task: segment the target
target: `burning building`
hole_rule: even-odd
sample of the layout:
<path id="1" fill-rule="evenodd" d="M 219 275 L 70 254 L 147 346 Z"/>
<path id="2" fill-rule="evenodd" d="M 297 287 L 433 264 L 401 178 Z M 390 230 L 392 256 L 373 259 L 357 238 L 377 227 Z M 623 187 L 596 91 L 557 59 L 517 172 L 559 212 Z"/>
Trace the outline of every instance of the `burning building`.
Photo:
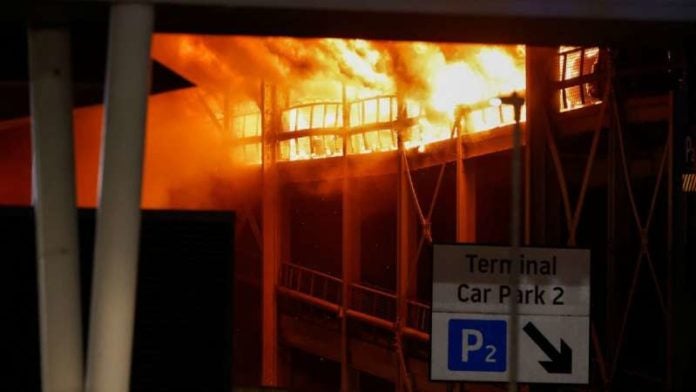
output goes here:
<path id="1" fill-rule="evenodd" d="M 524 94 L 527 77 L 525 47 L 350 40 L 156 35 L 152 56 L 197 84 L 203 115 L 213 124 L 208 130 L 221 136 L 209 147 L 223 152 L 232 169 L 208 186 L 228 189 L 221 197 L 241 215 L 236 239 L 240 287 L 245 287 L 239 309 L 251 309 L 237 336 L 242 356 L 253 355 L 263 366 L 240 371 L 241 382 L 252 383 L 258 377 L 270 384 L 333 389 L 339 386 L 316 381 L 302 381 L 302 370 L 320 357 L 343 364 L 355 382 L 367 389 L 386 388 L 385 381 L 420 390 L 444 388 L 427 381 L 431 254 L 428 250 L 433 241 L 507 243 L 509 192 L 509 154 L 515 107 L 501 104 L 500 97 L 515 93 Z M 565 47 L 545 50 L 546 67 L 541 76 L 568 86 L 546 92 L 549 103 L 563 115 L 602 104 L 600 52 L 599 48 Z M 208 197 L 209 192 L 188 192 L 188 197 Z M 521 107 L 521 123 L 526 124 L 526 106 Z M 488 224 L 476 224 L 482 215 Z"/>
<path id="2" fill-rule="evenodd" d="M 690 51 L 655 43 L 650 51 L 620 44 L 559 46 L 555 39 L 545 45 L 503 45 L 438 42 L 437 37 L 399 36 L 400 40 L 154 33 L 150 55 L 156 63 L 186 80 L 185 86 L 148 96 L 141 206 L 148 209 L 229 210 L 236 211 L 233 348 L 233 379 L 236 385 L 262 385 L 301 390 L 501 390 L 496 384 L 447 384 L 430 381 L 428 367 L 433 243 L 454 242 L 509 244 L 511 214 L 511 165 L 515 126 L 521 127 L 524 153 L 520 228 L 524 245 L 584 247 L 592 249 L 592 308 L 590 384 L 580 390 L 672 387 L 674 341 L 675 226 L 680 212 L 673 207 L 680 176 L 673 163 L 674 133 L 685 122 L 684 74 L 693 66 Z M 85 208 L 98 205 L 102 106 L 95 105 L 74 109 L 77 203 Z M 3 154 L 0 170 L 13 173 L 12 186 L 0 191 L 4 203 L 30 204 L 29 118 L 14 118 L 0 122 Z M 525 103 L 517 108 L 503 100 L 515 93 Z M 646 328 L 662 332 L 649 342 L 642 334 Z"/>

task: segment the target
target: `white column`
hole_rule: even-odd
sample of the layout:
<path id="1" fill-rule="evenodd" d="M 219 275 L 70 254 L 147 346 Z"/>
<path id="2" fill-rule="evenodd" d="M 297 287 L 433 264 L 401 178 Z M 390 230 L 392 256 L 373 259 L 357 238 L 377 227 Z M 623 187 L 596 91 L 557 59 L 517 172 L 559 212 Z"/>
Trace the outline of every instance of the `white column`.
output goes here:
<path id="1" fill-rule="evenodd" d="M 150 69 L 150 43 L 153 26 L 154 12 L 151 5 L 118 3 L 111 6 L 106 78 L 104 132 L 102 142 L 99 199 L 96 232 L 87 364 L 86 390 L 90 392 L 125 392 L 129 391 L 135 304 L 140 225 L 140 206 L 143 154 Z"/>
<path id="2" fill-rule="evenodd" d="M 30 29 L 28 33 L 33 155 L 33 200 L 36 224 L 40 325 L 42 388 L 43 392 L 78 392 L 82 390 L 83 378 L 83 348 L 82 339 L 76 199 L 75 192 L 72 117 L 72 97 L 70 63 L 70 36 L 67 29 Z"/>

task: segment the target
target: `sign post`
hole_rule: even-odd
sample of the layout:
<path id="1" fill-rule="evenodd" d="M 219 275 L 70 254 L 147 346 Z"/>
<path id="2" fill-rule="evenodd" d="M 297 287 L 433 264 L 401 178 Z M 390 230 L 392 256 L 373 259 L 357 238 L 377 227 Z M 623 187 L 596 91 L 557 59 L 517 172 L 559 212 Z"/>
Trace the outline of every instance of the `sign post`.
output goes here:
<path id="1" fill-rule="evenodd" d="M 589 343 L 590 251 L 581 249 L 521 248 L 516 256 L 511 258 L 510 247 L 458 245 L 434 245 L 433 297 L 431 347 L 431 380 L 508 382 L 512 360 L 517 366 L 516 382 L 583 384 L 588 382 L 589 368 Z M 519 315 L 516 323 L 511 323 L 509 312 L 511 301 L 515 301 Z M 517 338 L 519 358 L 512 358 L 510 342 L 513 335 Z M 517 288 L 510 285 L 510 274 L 518 274 Z"/>

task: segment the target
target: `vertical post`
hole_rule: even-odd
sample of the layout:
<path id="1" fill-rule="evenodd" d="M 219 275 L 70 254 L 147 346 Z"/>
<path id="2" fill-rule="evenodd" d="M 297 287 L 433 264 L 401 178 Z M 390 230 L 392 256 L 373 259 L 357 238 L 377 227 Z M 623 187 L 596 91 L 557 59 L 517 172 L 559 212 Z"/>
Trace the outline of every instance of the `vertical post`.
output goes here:
<path id="1" fill-rule="evenodd" d="M 275 136 L 276 127 L 277 97 L 276 88 L 263 83 L 262 88 L 262 101 L 261 108 L 262 112 L 263 164 L 262 221 L 263 248 L 262 255 L 263 264 L 262 270 L 262 385 L 267 386 L 279 386 L 278 318 L 277 313 L 277 296 L 276 289 L 280 264 L 281 243 L 280 236 L 280 203 L 277 168 L 276 169 L 277 151 Z"/>
<path id="2" fill-rule="evenodd" d="M 606 330 L 606 349 L 610 356 L 615 352 L 616 329 L 620 322 L 618 317 L 620 309 L 615 291 L 617 280 L 617 265 L 616 248 L 618 243 L 616 226 L 617 218 L 617 199 L 620 189 L 617 185 L 617 181 L 620 177 L 617 155 L 618 142 L 616 132 L 616 126 L 611 122 L 615 121 L 612 116 L 608 130 L 607 159 L 607 237 L 606 272 L 605 288 L 606 292 Z M 608 106 L 616 103 L 608 102 Z M 607 359 L 613 362 L 613 357 Z"/>
<path id="3" fill-rule="evenodd" d="M 404 130 L 400 127 L 397 131 L 397 136 L 398 140 L 397 147 L 398 170 L 397 177 L 398 181 L 397 190 L 397 251 L 396 270 L 397 274 L 396 281 L 397 303 L 397 321 L 402 322 L 405 320 L 406 310 L 406 301 L 408 286 L 408 271 L 411 239 L 410 236 L 410 228 L 411 224 L 410 220 L 410 191 L 408 178 L 409 174 L 405 155 L 404 154 Z M 398 118 L 402 119 L 402 109 L 399 102 Z"/>
<path id="4" fill-rule="evenodd" d="M 669 96 L 670 119 L 668 123 L 670 139 L 668 140 L 666 145 L 668 149 L 667 174 L 667 234 L 666 238 L 667 248 L 667 269 L 666 302 L 667 311 L 665 316 L 666 338 L 666 371 L 665 390 L 673 390 L 673 376 L 672 367 L 674 347 L 672 328 L 673 314 L 672 299 L 673 289 L 672 285 L 673 273 L 673 262 L 674 240 L 673 242 L 674 206 L 673 200 L 674 194 L 674 152 L 673 148 L 674 132 L 674 92 L 672 91 Z"/>
<path id="5" fill-rule="evenodd" d="M 670 330 L 668 339 L 671 343 L 671 390 L 688 390 L 693 383 L 692 378 L 692 354 L 696 348 L 693 332 L 696 321 L 693 310 L 693 304 L 696 297 L 693 282 L 695 271 L 692 263 L 696 256 L 696 194 L 684 192 L 682 186 L 682 175 L 686 172 L 696 169 L 696 162 L 688 162 L 694 157 L 689 152 L 687 142 L 696 140 L 696 114 L 690 109 L 694 104 L 693 76 L 696 71 L 696 54 L 689 44 L 684 44 L 687 69 L 675 71 L 674 91 L 671 95 L 672 117 L 671 163 L 672 181 L 669 185 L 672 189 L 669 193 L 669 202 L 672 238 L 668 243 L 671 256 L 668 260 L 669 273 L 668 300 L 669 308 L 668 319 Z"/>
<path id="6" fill-rule="evenodd" d="M 343 152 L 342 207 L 342 279 L 343 277 L 342 298 L 343 306 L 341 324 L 341 392 L 350 392 L 349 348 L 348 323 L 347 311 L 350 305 L 351 266 L 353 234 L 352 227 L 352 217 L 349 210 L 352 203 L 349 192 L 349 171 L 347 158 L 348 154 L 348 134 L 344 131 L 342 144 Z M 343 129 L 347 130 L 348 126 L 346 121 L 348 117 L 346 94 L 345 86 L 343 86 L 342 93 L 342 109 Z"/>
<path id="7" fill-rule="evenodd" d="M 105 112 L 100 174 L 99 205 L 97 216 L 86 384 L 86 391 L 125 392 L 129 390 L 135 309 L 137 268 L 139 250 L 141 185 L 147 101 L 150 83 L 150 45 L 154 19 L 154 11 L 151 5 L 118 3 L 111 6 L 105 94 Z"/>
<path id="8" fill-rule="evenodd" d="M 524 244 L 546 245 L 547 237 L 547 155 L 546 136 L 550 126 L 548 112 L 558 110 L 557 94 L 554 90 L 552 83 L 558 57 L 557 48 L 536 47 L 526 46 L 526 87 L 525 164 L 524 187 L 525 191 L 524 204 Z"/>
<path id="9" fill-rule="evenodd" d="M 456 165 L 456 238 L 457 242 L 466 242 L 473 243 L 476 239 L 476 198 L 475 173 L 470 162 L 465 161 L 463 141 L 464 129 L 463 121 L 466 125 L 466 119 L 463 120 L 458 116 L 456 127 L 456 152 L 457 156 Z"/>
<path id="10" fill-rule="evenodd" d="M 504 98 L 502 102 L 514 105 L 515 124 L 513 132 L 513 144 L 511 194 L 511 223 L 510 227 L 511 237 L 510 259 L 513 260 L 519 255 L 520 247 L 521 209 L 521 129 L 520 122 L 521 108 L 525 100 L 514 93 L 512 96 Z M 508 392 L 517 392 L 518 388 L 517 382 L 518 374 L 519 355 L 518 334 L 519 328 L 518 301 L 510 301 L 509 315 L 510 317 L 510 351 Z M 513 271 L 510 275 L 510 284 L 512 292 L 516 292 L 519 288 L 519 269 L 513 267 Z"/>
<path id="11" fill-rule="evenodd" d="M 353 282 L 360 280 L 360 231 L 359 200 L 356 193 L 348 155 L 349 139 L 349 107 L 344 86 L 343 91 L 342 107 L 343 125 L 343 149 L 342 208 L 342 275 L 343 279 L 342 296 L 343 308 L 341 324 L 342 331 L 341 350 L 341 392 L 357 390 L 356 379 L 356 372 L 351 370 L 350 365 L 349 322 L 346 312 L 350 307 L 351 299 L 351 289 Z"/>
<path id="12" fill-rule="evenodd" d="M 77 228 L 72 119 L 72 98 L 70 56 L 70 34 L 66 28 L 42 29 L 31 28 L 29 32 L 29 49 L 30 87 L 32 121 L 34 204 L 36 226 L 40 324 L 42 390 L 46 392 L 81 391 L 83 386 L 83 352 L 80 295 L 79 250 Z"/>
<path id="13" fill-rule="evenodd" d="M 412 216 L 413 212 L 411 208 L 411 193 L 408 176 L 410 175 L 407 165 L 404 149 L 404 130 L 402 126 L 405 115 L 405 108 L 400 100 L 398 107 L 398 120 L 400 125 L 397 131 L 398 182 L 397 189 L 397 218 L 396 287 L 396 308 L 397 344 L 401 345 L 401 338 L 404 325 L 407 319 L 407 303 L 409 292 L 413 290 L 409 286 L 409 271 L 410 259 L 414 253 L 412 249 L 414 238 L 413 232 L 414 228 Z M 397 384 L 397 390 L 401 391 L 409 386 L 409 380 L 405 379 L 402 371 L 401 360 L 405 353 L 402 346 L 396 349 L 398 357 Z"/>
<path id="14" fill-rule="evenodd" d="M 464 108 L 460 108 L 455 120 L 456 138 L 455 195 L 456 199 L 456 241 L 462 243 L 474 243 L 476 240 L 476 183 L 475 172 L 470 161 L 465 159 L 463 139 L 468 124 L 467 113 Z M 455 391 L 465 390 L 464 384 L 460 383 L 458 384 L 448 384 L 448 389 Z"/>

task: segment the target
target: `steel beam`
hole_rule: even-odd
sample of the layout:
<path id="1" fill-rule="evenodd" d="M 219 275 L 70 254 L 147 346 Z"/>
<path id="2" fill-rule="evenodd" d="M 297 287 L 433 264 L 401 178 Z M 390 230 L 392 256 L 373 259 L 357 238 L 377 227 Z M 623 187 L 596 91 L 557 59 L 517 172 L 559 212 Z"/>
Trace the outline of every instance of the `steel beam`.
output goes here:
<path id="1" fill-rule="evenodd" d="M 116 3 L 111 6 L 105 99 L 106 103 L 100 174 L 99 205 L 97 217 L 87 365 L 86 388 L 87 392 L 127 392 L 130 387 L 131 354 L 134 326 L 137 268 L 139 251 L 141 186 L 147 100 L 150 84 L 150 44 L 154 21 L 153 6 L 133 3 Z"/>
<path id="2" fill-rule="evenodd" d="M 36 225 L 41 353 L 41 372 L 42 390 L 46 392 L 80 392 L 83 386 L 83 353 L 80 290 L 79 253 L 77 222 L 73 137 L 71 68 L 70 59 L 70 33 L 65 28 L 33 29 L 29 30 L 29 51 L 30 89 L 32 121 L 33 165 L 33 197 Z"/>

